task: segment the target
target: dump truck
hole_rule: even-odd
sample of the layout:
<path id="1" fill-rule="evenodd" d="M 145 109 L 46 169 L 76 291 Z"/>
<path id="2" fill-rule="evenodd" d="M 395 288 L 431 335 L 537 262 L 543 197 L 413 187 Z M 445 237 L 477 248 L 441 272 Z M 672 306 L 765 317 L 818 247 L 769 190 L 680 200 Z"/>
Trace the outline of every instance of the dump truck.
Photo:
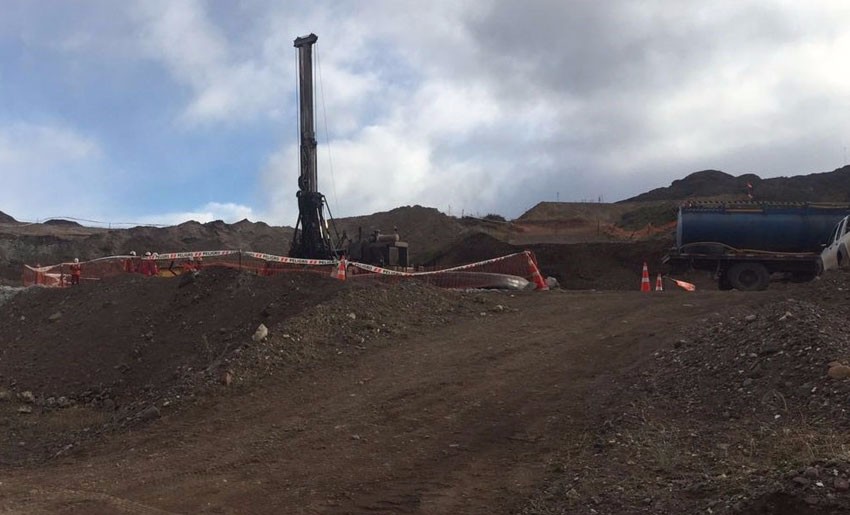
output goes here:
<path id="1" fill-rule="evenodd" d="M 797 282 L 811 281 L 823 271 L 821 252 L 829 241 L 837 222 L 850 213 L 850 205 L 803 203 L 781 203 L 744 202 L 740 203 L 691 203 L 679 207 L 676 235 L 676 245 L 663 259 L 673 273 L 681 273 L 689 269 L 713 271 L 720 290 L 759 291 L 768 287 L 773 274 L 781 274 L 784 278 Z"/>

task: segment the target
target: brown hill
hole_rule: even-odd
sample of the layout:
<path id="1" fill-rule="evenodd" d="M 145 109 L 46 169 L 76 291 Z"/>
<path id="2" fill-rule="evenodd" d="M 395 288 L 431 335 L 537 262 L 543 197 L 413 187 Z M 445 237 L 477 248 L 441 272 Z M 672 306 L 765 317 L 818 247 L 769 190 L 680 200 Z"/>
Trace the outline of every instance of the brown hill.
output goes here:
<path id="1" fill-rule="evenodd" d="M 12 217 L 1 211 L 0 212 L 0 223 L 5 224 L 12 224 L 17 223 L 17 220 L 16 220 Z"/>
<path id="2" fill-rule="evenodd" d="M 243 220 L 234 224 L 217 221 L 202 224 L 192 220 L 176 226 L 162 227 L 143 226 L 126 229 L 112 229 L 84 227 L 75 223 L 8 225 L 0 226 L 0 277 L 12 284 L 20 279 L 22 265 L 57 263 L 76 259 L 87 260 L 109 255 L 120 255 L 135 251 L 140 254 L 146 251 L 159 252 L 234 249 L 248 250 L 281 255 L 288 255 L 293 232 L 291 227 L 272 227 L 265 223 Z M 407 206 L 371 215 L 338 219 L 336 223 L 337 230 L 355 238 L 360 229 L 366 237 L 377 229 L 389 234 L 397 227 L 403 240 L 410 244 L 412 263 L 421 263 L 430 259 L 448 244 L 475 230 L 475 224 L 461 223 L 455 218 L 442 214 L 437 209 L 418 206 Z"/>
<path id="3" fill-rule="evenodd" d="M 628 199 L 622 202 L 677 200 L 718 197 L 728 199 L 745 199 L 747 192 L 747 183 L 751 184 L 754 200 L 793 202 L 801 201 L 810 202 L 850 202 L 850 165 L 829 172 L 787 177 L 782 177 L 763 179 L 754 174 L 745 174 L 736 177 L 718 170 L 707 170 L 694 173 L 682 179 L 673 181 L 670 186 L 656 189 Z"/>
<path id="4" fill-rule="evenodd" d="M 49 264 L 69 261 L 76 257 L 84 261 L 102 256 L 128 254 L 131 250 L 141 254 L 146 251 L 160 252 L 200 250 L 237 249 L 261 251 L 276 254 L 288 252 L 292 230 L 288 228 L 274 228 L 262 222 L 254 223 L 243 221 L 232 225 L 219 221 L 202 224 L 193 221 L 170 227 L 136 227 L 128 229 L 105 229 L 63 224 L 59 225 L 33 224 L 0 226 L 0 277 L 5 278 L 7 282 L 20 279 L 22 264 Z"/>

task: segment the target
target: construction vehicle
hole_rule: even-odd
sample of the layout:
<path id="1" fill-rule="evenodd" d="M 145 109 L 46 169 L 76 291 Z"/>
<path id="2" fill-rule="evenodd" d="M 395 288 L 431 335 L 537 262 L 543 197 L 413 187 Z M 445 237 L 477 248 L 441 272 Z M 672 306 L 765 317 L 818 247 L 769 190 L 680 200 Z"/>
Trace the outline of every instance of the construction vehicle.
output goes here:
<path id="1" fill-rule="evenodd" d="M 850 212 L 850 206 L 829 204 L 740 202 L 695 204 L 683 206 L 679 209 L 675 248 L 663 258 L 663 262 L 671 266 L 673 272 L 680 273 L 690 268 L 713 271 L 720 290 L 736 289 L 746 291 L 764 290 L 768 287 L 772 274 L 776 273 L 796 282 L 812 280 L 822 272 L 821 251 L 829 240 L 835 224 Z"/>
<path id="2" fill-rule="evenodd" d="M 300 118 L 299 122 L 300 148 L 300 171 L 297 196 L 299 213 L 290 249 L 290 257 L 313 259 L 333 259 L 339 254 L 332 244 L 327 222 L 324 217 L 325 199 L 324 195 L 318 192 L 317 165 L 315 129 L 313 103 L 313 93 L 312 48 L 318 38 L 315 34 L 295 39 L 294 45 L 298 50 L 299 96 Z"/>
<path id="3" fill-rule="evenodd" d="M 408 249 L 408 244 L 400 240 L 399 232 L 395 227 L 392 234 L 382 234 L 380 230 L 375 230 L 367 238 L 362 235 L 362 228 L 358 228 L 358 240 L 348 242 L 347 246 L 349 259 L 384 267 L 397 268 L 405 268 L 409 266 Z"/>
<path id="4" fill-rule="evenodd" d="M 297 195 L 299 213 L 289 253 L 290 257 L 313 259 L 336 259 L 344 255 L 351 259 L 374 265 L 404 268 L 409 267 L 407 243 L 400 241 L 397 230 L 391 235 L 384 235 L 377 231 L 367 238 L 363 237 L 362 230 L 358 230 L 358 239 L 352 242 L 344 232 L 342 238 L 337 234 L 333 218 L 328 210 L 328 219 L 323 216 L 327 202 L 325 196 L 318 191 L 317 168 L 317 143 L 315 134 L 313 80 L 313 46 L 319 37 L 312 34 L 294 39 L 294 47 L 298 49 L 299 99 L 300 170 Z"/>
<path id="5" fill-rule="evenodd" d="M 821 253 L 821 260 L 824 270 L 832 270 L 842 268 L 850 268 L 850 216 L 847 216 L 837 223 L 828 244 Z"/>

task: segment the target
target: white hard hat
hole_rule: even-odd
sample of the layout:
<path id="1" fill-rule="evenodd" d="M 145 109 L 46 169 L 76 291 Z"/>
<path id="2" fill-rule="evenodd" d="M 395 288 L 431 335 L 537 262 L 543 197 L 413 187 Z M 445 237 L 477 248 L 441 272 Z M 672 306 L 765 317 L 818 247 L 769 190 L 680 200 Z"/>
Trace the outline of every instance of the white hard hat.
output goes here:
<path id="1" fill-rule="evenodd" d="M 131 251 L 130 254 L 132 256 L 136 256 L 136 252 L 135 251 Z"/>
<path id="2" fill-rule="evenodd" d="M 151 256 L 151 252 L 147 251 L 149 252 L 145 252 L 145 256 Z"/>
<path id="3" fill-rule="evenodd" d="M 74 263 L 79 263 L 79 259 L 78 258 L 74 258 Z"/>

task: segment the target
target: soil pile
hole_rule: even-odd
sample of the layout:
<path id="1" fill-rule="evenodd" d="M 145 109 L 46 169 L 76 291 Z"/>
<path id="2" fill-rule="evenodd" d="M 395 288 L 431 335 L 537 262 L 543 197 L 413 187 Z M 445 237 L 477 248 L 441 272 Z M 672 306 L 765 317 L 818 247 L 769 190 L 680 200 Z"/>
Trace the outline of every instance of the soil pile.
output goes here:
<path id="1" fill-rule="evenodd" d="M 458 219 L 444 214 L 436 209 L 416 205 L 397 208 L 387 212 L 375 213 L 367 216 L 343 218 L 336 221 L 337 230 L 345 232 L 350 239 L 357 240 L 361 232 L 363 238 L 368 238 L 376 229 L 384 234 L 392 234 L 396 227 L 402 240 L 409 244 L 411 264 L 422 264 L 433 259 L 434 255 L 472 230 L 460 223 Z"/>
<path id="2" fill-rule="evenodd" d="M 464 295 L 412 282 L 392 287 L 374 282 L 339 281 L 321 273 L 285 273 L 270 278 L 210 267 L 193 278 L 148 278 L 129 274 L 65 289 L 29 288 L 7 300 L 0 312 L 0 408 L 15 420 L 7 420 L 8 434 L 0 440 L 4 461 L 39 460 L 70 445 L 79 445 L 82 429 L 89 435 L 158 417 L 161 409 L 171 409 L 188 399 L 212 393 L 223 384 L 237 386 L 289 367 L 314 366 L 324 359 L 358 353 L 379 342 L 393 341 L 450 321 L 452 317 L 472 312 Z M 55 413 L 54 420 L 42 421 L 39 427 L 20 426 L 22 413 Z M 41 442 L 25 452 L 16 448 L 18 440 Z M 81 418 L 87 422 L 65 427 L 68 419 Z M 261 323 L 267 334 L 257 335 Z"/>
<path id="3" fill-rule="evenodd" d="M 259 323 L 288 318 L 333 296 L 343 287 L 340 282 L 313 274 L 283 275 L 267 278 L 240 274 L 226 269 L 209 269 L 200 274 L 192 284 L 180 288 L 180 279 L 151 279 L 136 275 L 125 275 L 66 289 L 30 289 L 7 302 L 0 314 L 0 376 L 18 391 L 31 390 L 37 398 L 64 397 L 81 402 L 109 399 L 117 405 L 125 404 L 144 391 L 162 392 L 187 370 L 203 369 L 230 348 L 248 341 Z"/>
<path id="4" fill-rule="evenodd" d="M 37 399 L 62 396 L 81 403 L 109 399 L 118 407 L 144 394 L 149 397 L 167 391 L 171 386 L 198 371 L 215 372 L 246 348 L 266 346 L 251 339 L 261 323 L 269 329 L 268 342 L 303 352 L 305 341 L 312 345 L 320 341 L 343 348 L 363 344 L 375 336 L 404 332 L 410 324 L 442 323 L 446 306 L 457 302 L 457 294 L 412 282 L 393 287 L 376 283 L 342 282 L 318 273 L 289 273 L 267 278 L 215 268 L 205 270 L 187 284 L 179 279 L 150 279 L 139 276 L 121 276 L 66 289 L 30 289 L 8 301 L 0 313 L 0 377 L 17 391 L 31 390 Z M 270 355 L 261 353 L 266 364 Z"/>
<path id="5" fill-rule="evenodd" d="M 846 451 L 846 435 L 850 427 L 850 366 L 850 337 L 845 328 L 850 309 L 850 273 L 826 274 L 821 280 L 761 296 L 729 292 L 729 306 L 706 317 L 636 365 L 635 379 L 626 387 L 614 387 L 597 430 L 586 435 L 587 443 L 572 448 L 563 475 L 530 504 L 527 513 L 595 512 L 600 513 L 675 513 L 698 512 L 749 514 L 762 513 L 817 514 L 850 512 L 850 456 Z"/>
<path id="6" fill-rule="evenodd" d="M 551 244 L 511 245 L 485 234 L 478 233 L 469 236 L 447 251 L 437 256 L 432 264 L 441 267 L 446 267 L 476 262 L 532 249 L 536 255 L 542 274 L 556 278 L 562 288 L 584 290 L 621 290 L 632 291 L 639 290 L 643 263 L 648 263 L 654 284 L 656 274 L 661 271 L 661 258 L 673 244 L 666 240 L 653 240 L 629 242 L 590 243 L 573 245 Z"/>
<path id="7" fill-rule="evenodd" d="M 652 391 L 667 397 L 686 397 L 689 401 L 684 413 L 708 416 L 722 412 L 726 418 L 752 418 L 768 423 L 790 414 L 805 417 L 810 423 L 827 422 L 850 427 L 847 402 L 850 398 L 850 381 L 835 380 L 827 374 L 832 362 L 850 364 L 850 334 L 846 329 L 847 316 L 850 311 L 850 282 L 847 274 L 826 274 L 823 279 L 788 292 L 786 299 L 755 308 L 731 308 L 730 312 L 695 329 L 693 336 L 684 338 L 671 347 L 656 354 L 658 368 L 653 377 Z"/>

